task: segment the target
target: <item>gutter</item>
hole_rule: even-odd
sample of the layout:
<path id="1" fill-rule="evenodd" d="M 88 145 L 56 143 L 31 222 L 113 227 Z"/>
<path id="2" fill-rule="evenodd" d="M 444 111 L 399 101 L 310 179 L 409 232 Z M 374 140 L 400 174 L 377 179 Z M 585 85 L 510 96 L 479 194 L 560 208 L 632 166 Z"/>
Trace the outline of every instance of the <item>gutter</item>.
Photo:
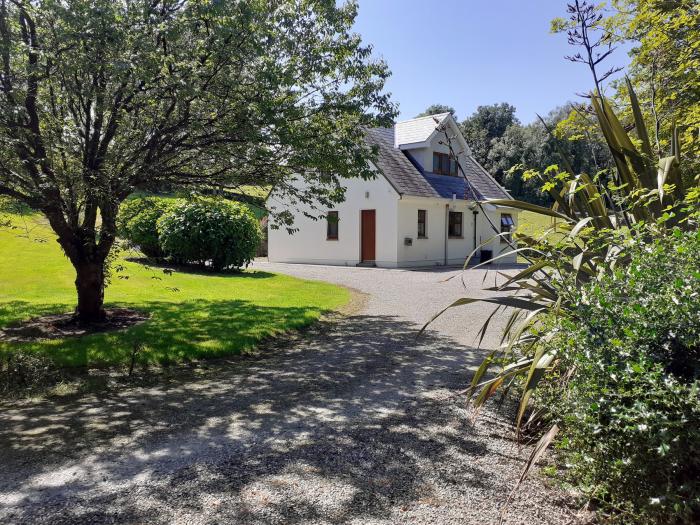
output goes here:
<path id="1" fill-rule="evenodd" d="M 472 210 L 473 216 L 473 237 L 474 249 L 476 252 L 477 246 L 477 218 L 479 214 L 477 207 L 476 207 Z"/>

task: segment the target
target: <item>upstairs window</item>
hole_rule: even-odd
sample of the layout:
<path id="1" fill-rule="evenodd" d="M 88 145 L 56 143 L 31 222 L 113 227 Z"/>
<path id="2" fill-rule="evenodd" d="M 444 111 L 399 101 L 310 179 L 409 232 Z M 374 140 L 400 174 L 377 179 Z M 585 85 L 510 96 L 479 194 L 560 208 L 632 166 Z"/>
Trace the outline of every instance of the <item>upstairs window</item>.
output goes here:
<path id="1" fill-rule="evenodd" d="M 417 238 L 426 238 L 426 210 L 418 210 L 417 229 Z"/>
<path id="2" fill-rule="evenodd" d="M 433 173 L 453 176 L 457 176 L 457 163 L 455 159 L 451 159 L 449 155 L 444 153 L 433 152 Z"/>
<path id="3" fill-rule="evenodd" d="M 512 216 L 509 214 L 501 214 L 501 228 L 502 238 L 503 242 L 508 242 L 512 241 L 512 233 L 515 225 Z"/>
<path id="4" fill-rule="evenodd" d="M 327 240 L 338 240 L 338 223 L 339 219 L 337 211 L 329 211 L 327 214 Z"/>
<path id="5" fill-rule="evenodd" d="M 449 214 L 449 219 L 448 236 L 451 238 L 463 238 L 463 216 L 462 212 L 454 212 L 450 211 Z"/>

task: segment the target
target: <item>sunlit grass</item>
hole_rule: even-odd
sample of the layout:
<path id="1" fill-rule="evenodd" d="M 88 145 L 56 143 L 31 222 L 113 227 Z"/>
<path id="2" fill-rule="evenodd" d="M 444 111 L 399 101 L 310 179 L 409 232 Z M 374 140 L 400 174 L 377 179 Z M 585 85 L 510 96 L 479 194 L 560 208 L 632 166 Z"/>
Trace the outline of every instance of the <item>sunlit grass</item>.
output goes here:
<path id="1" fill-rule="evenodd" d="M 19 347 L 51 355 L 58 363 L 73 366 L 126 363 L 135 344 L 140 343 L 145 346 L 140 359 L 146 362 L 170 362 L 237 353 L 253 347 L 264 338 L 307 325 L 317 319 L 324 312 L 338 308 L 350 299 L 347 289 L 324 283 L 305 281 L 286 276 L 257 271 L 248 271 L 238 274 L 217 274 L 177 271 L 168 274 L 160 268 L 147 266 L 121 257 L 117 263 L 124 268 L 112 274 L 112 281 L 106 292 L 107 305 L 137 309 L 150 313 L 150 319 L 142 324 L 123 331 L 67 339 L 28 343 L 0 342 L 0 353 Z M 75 303 L 74 273 L 50 231 L 36 216 L 14 217 L 15 230 L 0 229 L 0 328 L 40 315 L 72 311 Z"/>
<path id="2" fill-rule="evenodd" d="M 517 233 L 536 238 L 540 237 L 544 232 L 557 225 L 557 222 L 555 218 L 527 211 L 523 211 L 519 213 L 518 220 Z M 522 255 L 518 255 L 518 262 L 524 263 L 527 262 Z"/>
<path id="3" fill-rule="evenodd" d="M 519 220 L 517 228 L 517 232 L 536 238 L 548 229 L 552 227 L 556 224 L 556 218 L 550 217 L 527 211 L 524 211 L 519 214 Z"/>

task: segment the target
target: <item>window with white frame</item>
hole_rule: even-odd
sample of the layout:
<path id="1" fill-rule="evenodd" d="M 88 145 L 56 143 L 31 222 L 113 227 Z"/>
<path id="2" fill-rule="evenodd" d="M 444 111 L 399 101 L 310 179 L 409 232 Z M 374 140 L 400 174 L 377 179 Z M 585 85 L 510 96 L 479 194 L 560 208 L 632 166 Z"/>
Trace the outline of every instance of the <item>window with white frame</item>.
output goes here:
<path id="1" fill-rule="evenodd" d="M 512 241 L 512 233 L 514 229 L 515 224 L 511 214 L 501 214 L 501 226 L 502 242 L 508 242 Z"/>
<path id="2" fill-rule="evenodd" d="M 327 240 L 338 240 L 338 236 L 339 230 L 338 226 L 339 218 L 337 211 L 329 211 L 327 214 Z"/>
<path id="3" fill-rule="evenodd" d="M 463 238 L 463 216 L 462 212 L 457 212 L 449 211 L 448 236 L 450 238 Z"/>
<path id="4" fill-rule="evenodd" d="M 426 217 L 427 213 L 426 210 L 418 210 L 417 225 L 417 238 L 427 238 L 426 229 Z"/>

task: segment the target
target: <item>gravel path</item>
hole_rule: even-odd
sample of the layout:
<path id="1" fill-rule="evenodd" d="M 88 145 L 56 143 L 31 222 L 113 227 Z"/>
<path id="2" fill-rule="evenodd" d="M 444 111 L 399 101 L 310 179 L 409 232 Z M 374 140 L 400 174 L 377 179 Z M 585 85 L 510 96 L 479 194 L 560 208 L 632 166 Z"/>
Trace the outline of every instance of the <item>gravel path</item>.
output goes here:
<path id="1" fill-rule="evenodd" d="M 416 330 L 438 310 L 459 296 L 481 293 L 483 272 L 468 271 L 465 292 L 458 271 L 413 271 L 281 265 L 257 262 L 254 268 L 340 283 L 367 294 L 359 313 L 323 322 L 256 358 L 233 359 L 196 368 L 187 377 L 67 400 L 58 399 L 0 404 L 0 523 L 54 524 L 67 523 L 284 524 L 461 524 L 498 522 L 501 506 L 521 471 L 527 451 L 514 444 L 507 417 L 485 410 L 474 424 L 457 393 L 484 352 L 473 348 L 475 333 L 490 309 L 474 304 L 449 313 L 416 342 Z M 574 516 L 566 495 L 527 480 L 505 515 L 505 523 L 571 523 Z"/>

